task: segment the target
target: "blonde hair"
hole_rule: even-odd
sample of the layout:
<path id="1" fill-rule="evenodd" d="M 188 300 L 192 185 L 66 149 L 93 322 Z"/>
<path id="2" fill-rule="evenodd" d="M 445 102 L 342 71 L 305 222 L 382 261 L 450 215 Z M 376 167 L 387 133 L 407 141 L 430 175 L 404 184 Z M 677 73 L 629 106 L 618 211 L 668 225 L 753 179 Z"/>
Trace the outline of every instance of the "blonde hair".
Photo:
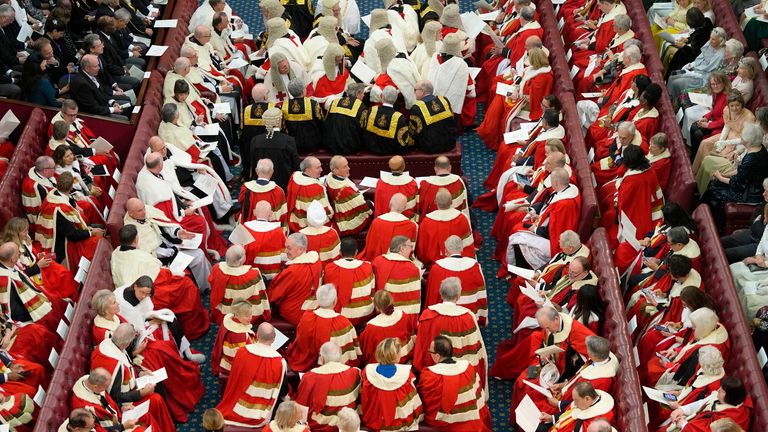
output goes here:
<path id="1" fill-rule="evenodd" d="M 275 414 L 274 420 L 280 428 L 282 430 L 286 430 L 296 425 L 298 418 L 299 411 L 296 403 L 290 400 L 286 400 L 279 405 Z"/>
<path id="2" fill-rule="evenodd" d="M 566 154 L 566 152 L 564 144 L 562 140 L 554 138 L 550 139 L 549 138 L 546 142 L 545 147 L 549 147 L 560 152 L 564 154 Z"/>
<path id="3" fill-rule="evenodd" d="M 376 346 L 375 357 L 378 363 L 385 365 L 392 365 L 397 363 L 400 359 L 400 341 L 396 338 L 385 338 Z"/>
<path id="4" fill-rule="evenodd" d="M 2 237 L 2 242 L 11 242 L 15 243 L 19 246 L 21 246 L 21 242 L 20 233 L 25 230 L 29 228 L 29 223 L 27 219 L 19 217 L 14 217 L 9 219 L 5 227 Z"/>
<path id="5" fill-rule="evenodd" d="M 224 426 L 224 417 L 216 408 L 211 408 L 206 410 L 203 414 L 202 419 L 202 426 L 204 430 L 209 431 L 216 431 L 223 430 Z"/>
<path id="6" fill-rule="evenodd" d="M 528 55 L 529 61 L 533 69 L 538 69 L 549 66 L 549 60 L 547 55 L 542 48 L 533 48 L 528 51 Z"/>

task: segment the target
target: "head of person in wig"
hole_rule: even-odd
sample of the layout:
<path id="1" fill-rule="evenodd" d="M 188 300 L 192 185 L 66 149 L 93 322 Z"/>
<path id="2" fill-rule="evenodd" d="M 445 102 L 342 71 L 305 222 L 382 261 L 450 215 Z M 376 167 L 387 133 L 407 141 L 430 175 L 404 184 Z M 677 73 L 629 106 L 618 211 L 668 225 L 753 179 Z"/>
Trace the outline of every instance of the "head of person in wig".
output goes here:
<path id="1" fill-rule="evenodd" d="M 323 17 L 335 18 L 337 25 L 341 25 L 343 18 L 339 0 L 322 0 L 322 13 Z"/>
<path id="2" fill-rule="evenodd" d="M 280 52 L 269 53 L 270 67 L 270 73 L 272 80 L 272 84 L 279 92 L 287 93 L 286 85 L 281 75 L 286 75 L 290 78 L 293 74 L 291 68 L 290 61 L 284 53 Z"/>
<path id="3" fill-rule="evenodd" d="M 262 118 L 264 125 L 266 129 L 266 139 L 272 139 L 274 135 L 275 130 L 279 130 L 282 126 L 282 110 L 272 107 L 263 112 Z"/>
<path id="4" fill-rule="evenodd" d="M 258 3 L 263 17 L 263 21 L 266 22 L 273 18 L 278 18 L 282 17 L 285 12 L 285 9 L 280 0 L 262 0 Z"/>
<path id="5" fill-rule="evenodd" d="M 437 21 L 430 21 L 425 24 L 421 34 L 421 38 L 425 48 L 426 54 L 428 54 L 430 58 L 436 51 L 436 42 L 442 39 L 442 24 Z"/>
<path id="6" fill-rule="evenodd" d="M 441 49 L 441 53 L 444 59 L 448 57 L 448 56 L 452 56 L 462 58 L 462 48 L 466 34 L 461 31 L 456 31 L 458 32 L 451 33 L 445 36 Z"/>
<path id="7" fill-rule="evenodd" d="M 337 30 L 338 25 L 338 21 L 335 17 L 331 16 L 324 16 L 319 18 L 317 28 L 317 33 L 326 39 L 330 43 L 338 43 Z"/>
<path id="8" fill-rule="evenodd" d="M 463 31 L 464 27 L 461 19 L 459 6 L 455 4 L 450 4 L 445 6 L 441 15 L 440 20 L 441 24 L 445 27 L 455 28 Z"/>
<path id="9" fill-rule="evenodd" d="M 394 59 L 397 54 L 397 50 L 394 44 L 390 38 L 380 39 L 381 40 L 376 41 L 375 45 L 379 58 L 381 69 L 384 72 L 387 68 L 390 62 Z"/>
<path id="10" fill-rule="evenodd" d="M 280 17 L 274 17 L 276 18 L 271 18 L 266 22 L 267 26 L 268 37 L 267 42 L 267 48 L 271 48 L 276 40 L 289 34 L 287 25 L 284 19 Z"/>
<path id="11" fill-rule="evenodd" d="M 390 25 L 387 12 L 385 9 L 374 9 L 371 13 L 370 28 L 370 32 L 383 28 L 389 27 Z"/>
<path id="12" fill-rule="evenodd" d="M 322 58 L 323 67 L 326 77 L 333 82 L 339 76 L 339 72 L 344 60 L 344 51 L 342 47 L 334 42 L 327 46 Z"/>

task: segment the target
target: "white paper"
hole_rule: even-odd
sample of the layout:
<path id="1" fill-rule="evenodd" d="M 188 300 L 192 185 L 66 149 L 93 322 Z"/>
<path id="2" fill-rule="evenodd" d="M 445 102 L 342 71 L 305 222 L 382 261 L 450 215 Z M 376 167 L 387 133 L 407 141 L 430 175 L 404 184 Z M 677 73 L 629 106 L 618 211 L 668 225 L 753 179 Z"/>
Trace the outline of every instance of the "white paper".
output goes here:
<path id="1" fill-rule="evenodd" d="M 598 92 L 591 92 L 587 93 L 582 93 L 582 97 L 585 98 L 589 99 L 592 98 L 598 98 L 602 96 L 602 93 Z"/>
<path id="2" fill-rule="evenodd" d="M 146 375 L 136 378 L 136 385 L 138 389 L 140 389 L 150 384 L 157 384 L 167 379 L 168 377 L 167 373 L 165 368 L 163 367 Z"/>
<path id="3" fill-rule="evenodd" d="M 168 48 L 168 46 L 156 45 L 151 45 L 145 54 L 145 56 L 152 57 L 158 57 L 163 55 L 164 53 Z"/>
<path id="4" fill-rule="evenodd" d="M 520 289 L 521 294 L 525 295 L 534 301 L 543 301 L 543 297 L 539 293 L 539 292 L 526 282 Z"/>
<path id="5" fill-rule="evenodd" d="M 143 79 L 149 79 L 151 75 L 151 71 L 145 71 L 143 75 Z"/>
<path id="6" fill-rule="evenodd" d="M 528 131 L 523 130 L 519 129 L 511 132 L 507 132 L 503 134 L 505 144 L 510 144 L 515 143 L 519 141 L 525 141 L 528 139 L 529 135 Z"/>
<path id="7" fill-rule="evenodd" d="M 766 348 L 762 347 L 761 348 L 757 355 L 757 356 L 761 370 L 762 369 L 768 361 L 768 355 L 766 355 L 765 349 Z"/>
<path id="8" fill-rule="evenodd" d="M 683 108 L 681 107 L 676 113 L 676 119 L 679 124 L 683 119 L 685 114 Z"/>
<path id="9" fill-rule="evenodd" d="M 509 84 L 503 83 L 498 83 L 496 89 L 496 93 L 497 95 L 506 96 L 514 91 L 514 86 Z"/>
<path id="10" fill-rule="evenodd" d="M 473 80 L 475 80 L 481 70 L 481 68 L 477 67 L 469 67 L 469 73 Z"/>
<path id="11" fill-rule="evenodd" d="M 75 276 L 74 275 L 74 280 L 79 283 L 83 283 L 87 275 L 87 273 L 84 269 L 80 268 L 79 268 Z"/>
<path id="12" fill-rule="evenodd" d="M 636 228 L 629 217 L 622 211 L 619 222 L 619 241 L 627 241 L 636 251 L 640 251 L 642 247 L 637 239 L 637 233 Z"/>
<path id="13" fill-rule="evenodd" d="M 217 103 L 215 104 L 214 105 L 214 113 L 217 114 L 231 114 L 231 107 L 229 103 Z"/>
<path id="14" fill-rule="evenodd" d="M 119 183 L 121 176 L 121 174 L 118 168 L 115 168 L 115 170 L 113 174 L 113 178 L 115 181 L 115 182 Z"/>
<path id="15" fill-rule="evenodd" d="M 637 328 L 638 324 L 637 316 L 633 315 L 632 319 L 628 321 L 627 325 L 627 329 L 630 335 L 631 336 Z"/>
<path id="16" fill-rule="evenodd" d="M 551 391 L 545 388 L 526 380 L 523 380 L 523 383 L 527 385 L 548 398 L 553 397 Z"/>
<path id="17" fill-rule="evenodd" d="M 218 182 L 212 175 L 202 174 L 198 175 L 193 184 L 194 187 L 202 191 L 207 195 L 213 195 L 218 187 Z"/>
<path id="18" fill-rule="evenodd" d="M 245 36 L 245 34 L 243 30 L 234 30 L 229 35 L 231 39 L 237 39 L 244 38 Z"/>
<path id="19" fill-rule="evenodd" d="M 33 398 L 33 400 L 38 407 L 42 407 L 45 399 L 46 393 L 44 389 L 40 386 L 38 386 L 38 390 Z"/>
<path id="20" fill-rule="evenodd" d="M 65 339 L 67 334 L 69 330 L 69 326 L 62 320 L 63 321 L 60 321 L 57 327 L 56 332 L 62 339 Z"/>
<path id="21" fill-rule="evenodd" d="M 80 261 L 78 262 L 78 266 L 79 268 L 83 268 L 86 272 L 89 271 L 91 263 L 91 261 L 84 257 L 81 257 Z"/>
<path id="22" fill-rule="evenodd" d="M 212 204 L 213 200 L 213 196 L 209 195 L 205 197 L 193 202 L 189 208 L 194 209 L 205 207 Z M 203 235 L 201 234 L 197 234 L 201 236 Z"/>
<path id="23" fill-rule="evenodd" d="M 766 55 L 764 55 L 759 58 L 760 63 L 764 70 L 768 69 L 768 59 L 766 59 Z"/>
<path id="24" fill-rule="evenodd" d="M 17 36 L 17 41 L 23 43 L 24 43 L 29 39 L 33 32 L 32 28 L 29 24 L 25 23 L 21 28 Z"/>
<path id="25" fill-rule="evenodd" d="M 151 44 L 151 40 L 150 38 L 138 36 L 134 34 L 133 36 L 132 34 L 133 41 L 138 43 L 142 43 L 147 46 L 150 46 Z"/>
<path id="26" fill-rule="evenodd" d="M 193 238 L 189 239 L 184 239 L 181 243 L 177 245 L 178 248 L 183 249 L 195 249 L 199 248 L 202 242 L 202 234 L 196 233 Z"/>
<path id="27" fill-rule="evenodd" d="M 645 401 L 643 404 L 643 408 L 645 420 L 646 425 L 648 425 L 650 422 L 650 417 L 648 407 L 648 405 Z"/>
<path id="28" fill-rule="evenodd" d="M 364 24 L 370 28 L 371 15 L 369 14 L 362 17 L 361 18 Z"/>
<path id="29" fill-rule="evenodd" d="M 107 140 L 102 137 L 99 137 L 91 143 L 90 147 L 100 153 L 106 153 L 113 149 L 113 147 Z"/>
<path id="30" fill-rule="evenodd" d="M 12 110 L 9 109 L 0 121 L 0 138 L 6 138 L 11 135 L 16 128 L 20 123 L 19 119 L 15 115 Z"/>
<path id="31" fill-rule="evenodd" d="M 484 21 L 495 21 L 501 11 L 500 10 L 497 10 L 490 12 L 477 15 Z"/>
<path id="32" fill-rule="evenodd" d="M 636 345 L 634 348 L 633 346 L 633 356 L 635 361 L 635 365 L 639 365 L 640 364 L 639 359 L 639 355 L 638 350 Z"/>
<path id="33" fill-rule="evenodd" d="M 9 425 L 5 424 L 1 424 L 3 425 L 0 425 L 0 432 L 10 432 L 10 428 Z"/>
<path id="34" fill-rule="evenodd" d="M 131 89 L 124 92 L 125 96 L 128 97 L 131 103 L 131 105 L 135 105 L 137 98 L 135 93 L 134 90 Z"/>
<path id="35" fill-rule="evenodd" d="M 164 20 L 156 20 L 154 24 L 154 28 L 173 28 L 177 27 L 178 21 L 177 19 L 168 19 Z"/>
<path id="36" fill-rule="evenodd" d="M 350 73 L 364 83 L 371 83 L 376 76 L 376 72 L 372 69 L 359 58 L 355 63 L 350 70 Z"/>
<path id="37" fill-rule="evenodd" d="M 281 348 L 284 344 L 288 342 L 288 337 L 283 333 L 277 329 L 275 328 L 274 330 L 276 335 L 272 345 L 270 346 L 275 350 L 277 350 Z"/>
<path id="38" fill-rule="evenodd" d="M 371 189 L 375 189 L 377 185 L 378 181 L 378 179 L 377 178 L 369 177 L 364 177 L 364 179 L 360 182 L 359 186 Z"/>
<path id="39" fill-rule="evenodd" d="M 142 417 L 148 414 L 149 408 L 149 399 L 133 408 L 122 413 L 122 422 L 124 423 L 130 420 L 137 420 Z"/>
<path id="40" fill-rule="evenodd" d="M 539 425 L 541 413 L 540 411 L 532 400 L 529 395 L 525 395 L 519 405 L 515 408 L 516 420 L 517 423 L 524 432 L 535 432 Z"/>
<path id="41" fill-rule="evenodd" d="M 570 70 L 569 73 L 570 78 L 574 78 L 577 73 L 578 73 L 579 69 L 575 64 Z"/>
<path id="42" fill-rule="evenodd" d="M 558 29 L 561 31 L 565 23 L 564 18 L 561 18 L 558 22 Z"/>
<path id="43" fill-rule="evenodd" d="M 566 0 L 552 0 L 552 4 L 555 5 L 560 5 L 564 4 Z"/>
<path id="44" fill-rule="evenodd" d="M 51 366 L 55 368 L 58 362 L 59 356 L 55 349 L 52 348 L 50 353 L 48 357 L 49 364 L 51 364 Z"/>
<path id="45" fill-rule="evenodd" d="M 146 73 L 134 65 L 131 65 L 128 71 L 129 75 L 134 78 L 139 80 L 143 79 Z"/>
<path id="46" fill-rule="evenodd" d="M 513 334 L 516 334 L 524 329 L 534 329 L 539 328 L 539 326 L 538 322 L 535 318 L 529 317 L 525 317 L 520 323 L 517 328 L 513 331 Z"/>
<path id="47" fill-rule="evenodd" d="M 707 94 L 690 92 L 689 91 L 688 95 L 691 102 L 697 105 L 700 105 L 708 108 L 712 108 L 712 96 Z"/>
<path id="48" fill-rule="evenodd" d="M 465 30 L 465 32 L 469 38 L 476 38 L 479 34 L 487 25 L 476 13 L 472 12 L 466 12 L 461 15 L 461 20 Z"/>
<path id="49" fill-rule="evenodd" d="M 566 52 L 566 60 L 569 62 L 572 56 L 572 49 L 568 48 L 570 49 Z"/>
<path id="50" fill-rule="evenodd" d="M 229 237 L 229 241 L 234 244 L 238 244 L 244 246 L 251 243 L 255 240 L 252 234 L 242 225 L 238 224 L 231 233 Z"/>
<path id="51" fill-rule="evenodd" d="M 527 269 L 508 264 L 507 269 L 509 272 L 528 280 L 533 280 L 535 276 L 535 270 Z"/>
<path id="52" fill-rule="evenodd" d="M 190 255 L 186 254 L 182 252 L 178 252 L 174 259 L 169 266 L 169 269 L 174 275 L 181 276 L 185 274 L 184 271 L 194 259 L 194 257 Z"/>
<path id="53" fill-rule="evenodd" d="M 116 191 L 113 185 L 110 185 L 110 187 L 108 193 L 108 194 L 111 199 L 115 199 L 114 198 Z"/>
<path id="54" fill-rule="evenodd" d="M 250 63 L 242 58 L 240 57 L 236 57 L 226 65 L 230 68 L 235 69 L 239 69 L 248 66 Z"/>
<path id="55" fill-rule="evenodd" d="M 193 131 L 195 135 L 200 136 L 218 136 L 221 129 L 218 123 L 212 123 L 205 126 L 196 126 Z"/>
<path id="56" fill-rule="evenodd" d="M 653 20 L 653 22 L 657 25 L 662 29 L 667 29 L 668 27 L 667 23 L 664 20 L 659 14 L 655 14 Z"/>
<path id="57" fill-rule="evenodd" d="M 181 340 L 181 342 L 179 348 L 182 353 L 185 352 L 191 348 L 191 346 L 189 340 L 185 337 L 184 336 Z"/>
<path id="58" fill-rule="evenodd" d="M 663 397 L 665 392 L 657 389 L 644 386 L 642 386 L 645 393 L 648 397 L 650 399 L 666 405 L 672 402 L 668 400 Z"/>
<path id="59" fill-rule="evenodd" d="M 64 314 L 67 320 L 71 322 L 74 311 L 74 308 L 71 303 L 67 303 L 67 306 Z"/>
<path id="60" fill-rule="evenodd" d="M 105 207 L 103 214 L 103 219 L 106 221 L 108 217 L 109 211 L 109 207 Z"/>

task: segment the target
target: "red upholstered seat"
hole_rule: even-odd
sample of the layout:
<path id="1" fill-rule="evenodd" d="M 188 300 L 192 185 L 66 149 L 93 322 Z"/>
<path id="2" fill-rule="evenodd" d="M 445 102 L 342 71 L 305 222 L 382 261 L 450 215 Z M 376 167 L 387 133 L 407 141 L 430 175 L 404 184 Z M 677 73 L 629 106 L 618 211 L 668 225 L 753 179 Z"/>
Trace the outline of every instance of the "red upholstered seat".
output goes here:
<path id="1" fill-rule="evenodd" d="M 731 203 L 727 203 L 725 207 L 726 223 L 723 235 L 728 235 L 739 229 L 748 228 L 752 222 L 752 214 L 758 206 L 757 204 Z"/>
<path id="2" fill-rule="evenodd" d="M 101 240 L 98 245 L 80 296 L 80 300 L 76 306 L 68 335 L 66 339 L 44 403 L 39 415 L 34 432 L 43 432 L 56 431 L 61 424 L 68 416 L 70 412 L 70 405 L 71 389 L 76 380 L 88 372 L 93 344 L 92 333 L 92 322 L 94 314 L 90 307 L 90 302 L 95 292 L 101 289 L 114 289 L 110 268 L 110 261 L 112 248 L 106 240 Z"/>
<path id="3" fill-rule="evenodd" d="M 381 171 L 389 171 L 388 162 L 391 156 L 383 155 L 377 155 L 367 152 L 360 152 L 354 155 L 346 156 L 352 170 L 352 173 L 355 178 L 361 178 L 366 176 L 378 178 Z M 413 177 L 417 177 L 434 175 L 434 159 L 441 154 L 429 154 L 419 151 L 412 151 L 405 155 L 406 164 L 406 168 Z M 457 141 L 456 147 L 450 152 L 442 154 L 448 157 L 452 165 L 452 173 L 462 175 L 461 162 L 461 143 Z M 333 155 L 324 148 L 314 152 L 300 155 L 302 158 L 306 156 L 315 156 L 320 160 L 324 167 L 324 172 L 329 172 L 329 162 Z"/>
<path id="4" fill-rule="evenodd" d="M 752 398 L 755 408 L 755 413 L 751 430 L 755 432 L 768 430 L 768 389 L 758 363 L 747 320 L 744 315 L 716 229 L 709 208 L 705 205 L 701 205 L 692 213 L 698 227 L 698 241 L 701 249 L 703 268 L 701 272 L 703 285 L 714 300 L 718 308 L 717 312 L 722 324 L 727 328 L 730 338 L 731 353 L 726 369 L 727 373 L 739 377 L 744 383 L 748 393 Z"/>
<path id="5" fill-rule="evenodd" d="M 621 362 L 615 390 L 613 395 L 616 405 L 617 420 L 614 425 L 619 431 L 647 431 L 642 405 L 643 401 L 631 343 L 627 330 L 627 324 L 623 308 L 623 302 L 606 232 L 603 228 L 598 228 L 592 235 L 587 244 L 592 252 L 593 269 L 599 278 L 599 289 L 601 297 L 607 306 L 605 317 L 602 323 L 602 335 L 610 341 L 612 350 Z"/>
<path id="6" fill-rule="evenodd" d="M 12 157 L 9 162 L 8 170 L 0 182 L 0 196 L 3 204 L 0 208 L 0 226 L 4 226 L 10 218 L 24 214 L 21 203 L 21 183 L 34 163 L 35 159 L 43 154 L 43 150 L 47 143 L 47 130 L 49 119 L 43 110 L 36 108 L 32 112 L 22 132 Z"/>

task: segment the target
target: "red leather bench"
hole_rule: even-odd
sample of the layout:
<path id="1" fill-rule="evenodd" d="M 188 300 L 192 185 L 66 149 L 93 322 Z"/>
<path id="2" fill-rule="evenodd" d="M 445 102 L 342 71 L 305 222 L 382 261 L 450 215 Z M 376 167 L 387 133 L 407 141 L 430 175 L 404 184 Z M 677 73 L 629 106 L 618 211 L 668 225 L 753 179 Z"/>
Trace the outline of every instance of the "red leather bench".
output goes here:
<path id="1" fill-rule="evenodd" d="M 70 414 L 70 402 L 72 385 L 82 376 L 88 372 L 93 344 L 92 331 L 92 322 L 94 314 L 90 307 L 90 302 L 95 292 L 101 289 L 114 289 L 110 267 L 112 248 L 106 240 L 101 240 L 98 245 L 81 293 L 80 300 L 76 305 L 69 332 L 66 339 L 44 403 L 38 415 L 37 423 L 34 432 L 45 432 L 56 431 L 61 424 Z"/>
<path id="2" fill-rule="evenodd" d="M 624 312 L 622 297 L 619 290 L 619 284 L 608 241 L 606 232 L 604 228 L 597 228 L 587 243 L 592 255 L 593 270 L 599 278 L 599 292 L 604 302 L 607 306 L 605 315 L 602 325 L 602 336 L 610 341 L 613 353 L 618 357 L 621 363 L 614 391 L 615 411 L 618 419 L 613 423 L 617 430 L 624 431 L 641 432 L 647 430 L 642 406 L 643 402 L 639 379 L 633 354 L 633 350 L 627 330 L 627 324 Z"/>
<path id="3" fill-rule="evenodd" d="M 730 338 L 731 353 L 726 368 L 726 373 L 738 376 L 743 382 L 755 406 L 751 431 L 755 432 L 768 430 L 768 391 L 751 338 L 748 322 L 744 315 L 720 241 L 709 208 L 705 205 L 700 205 L 692 215 L 698 226 L 698 241 L 701 249 L 703 268 L 701 272 L 703 285 L 707 291 L 713 298 L 718 308 L 717 312 L 722 324 L 727 328 Z"/>
<path id="4" fill-rule="evenodd" d="M 566 60 L 566 54 L 561 37 L 557 27 L 557 19 L 552 4 L 549 0 L 537 1 L 537 11 L 539 15 L 540 24 L 544 30 L 543 44 L 549 51 L 550 65 L 556 77 L 561 78 L 554 81 L 555 92 L 574 92 L 574 86 L 569 74 L 570 69 Z"/>

